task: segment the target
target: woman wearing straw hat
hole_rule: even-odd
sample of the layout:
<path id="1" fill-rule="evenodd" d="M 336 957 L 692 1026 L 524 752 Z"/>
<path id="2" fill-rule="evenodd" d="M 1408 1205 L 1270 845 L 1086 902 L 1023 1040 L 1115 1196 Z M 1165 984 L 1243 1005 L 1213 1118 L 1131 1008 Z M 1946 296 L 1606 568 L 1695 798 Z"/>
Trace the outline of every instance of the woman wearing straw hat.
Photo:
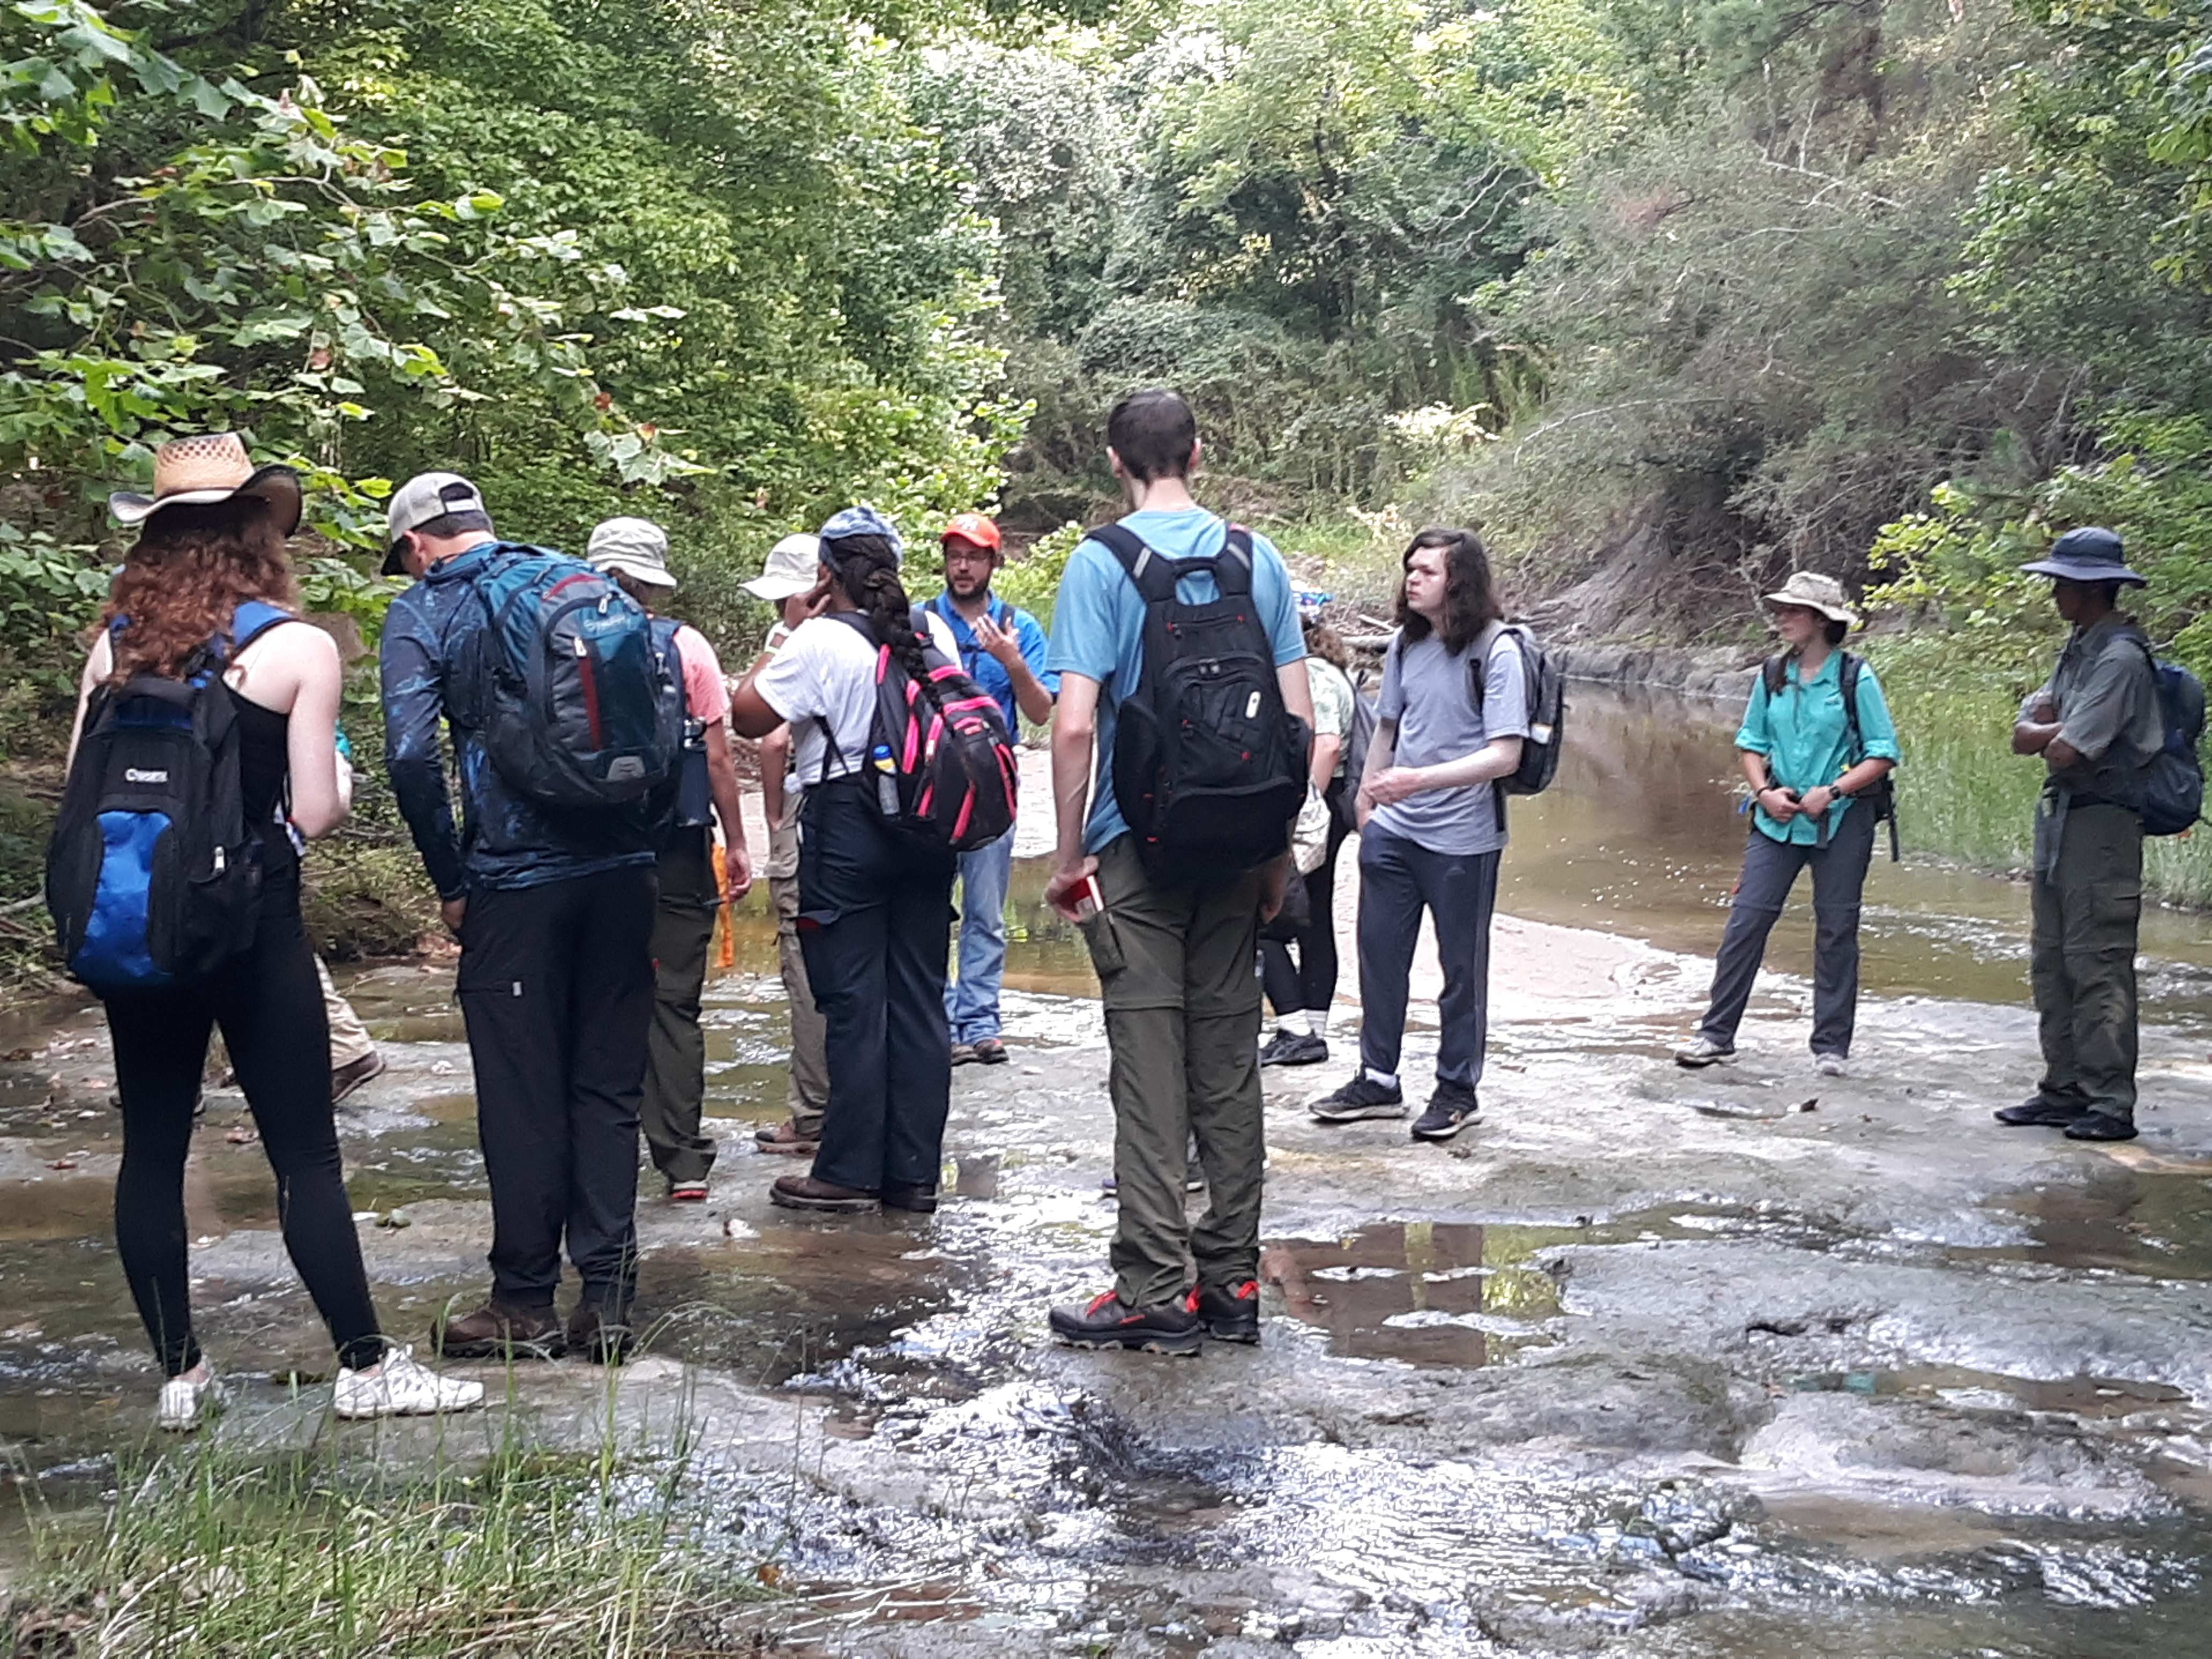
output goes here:
<path id="1" fill-rule="evenodd" d="M 1853 1036 L 1859 971 L 1858 923 L 1863 884 L 1874 846 L 1875 811 L 1852 798 L 1887 775 L 1900 758 L 1894 726 L 1873 669 L 1861 663 L 1855 676 L 1858 752 L 1853 754 L 1853 723 L 1844 706 L 1844 669 L 1850 658 L 1837 649 L 1856 619 L 1835 578 L 1802 570 L 1765 598 L 1784 651 L 1759 675 L 1735 742 L 1745 777 L 1753 791 L 1753 823 L 1716 968 L 1709 1007 L 1697 1035 L 1674 1057 L 1685 1067 L 1699 1067 L 1734 1057 L 1735 1034 L 1762 962 L 1766 939 L 1801 870 L 1811 868 L 1816 927 L 1814 1012 L 1811 1048 L 1822 1073 L 1842 1074 Z"/>
<path id="2" fill-rule="evenodd" d="M 237 782 L 246 824 L 259 824 L 260 891 L 251 941 L 208 974 L 105 991 L 125 1134 L 115 1201 L 118 1255 L 164 1373 L 156 1419 L 163 1430 L 195 1429 L 221 1395 L 192 1328 L 183 1184 L 210 1030 L 219 1025 L 276 1181 L 283 1241 L 337 1348 L 335 1413 L 345 1419 L 449 1411 L 481 1404 L 481 1383 L 439 1376 L 382 1336 L 366 1277 L 336 1137 L 324 997 L 301 916 L 298 855 L 279 816 L 280 803 L 304 838 L 329 835 L 345 817 L 335 738 L 342 671 L 334 641 L 318 628 L 285 625 L 296 599 L 285 544 L 301 518 L 301 482 L 284 466 L 253 467 L 239 437 L 228 434 L 172 440 L 155 451 L 154 495 L 113 495 L 113 516 L 139 532 L 114 581 L 82 678 L 72 762 L 94 692 L 189 678 L 212 655 L 235 723 Z"/>

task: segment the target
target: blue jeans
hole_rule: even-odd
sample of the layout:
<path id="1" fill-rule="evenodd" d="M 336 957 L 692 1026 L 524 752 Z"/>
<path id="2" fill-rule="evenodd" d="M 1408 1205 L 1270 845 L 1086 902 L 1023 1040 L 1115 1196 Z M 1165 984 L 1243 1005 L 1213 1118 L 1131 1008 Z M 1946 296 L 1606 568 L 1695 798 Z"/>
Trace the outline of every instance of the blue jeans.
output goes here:
<path id="1" fill-rule="evenodd" d="M 1011 831 L 989 844 L 958 856 L 960 925 L 957 946 L 957 978 L 946 985 L 945 998 L 946 1018 L 952 1043 L 972 1043 L 1000 1036 L 1000 1001 L 1006 947 L 1005 910 L 1013 854 L 1013 836 Z"/>

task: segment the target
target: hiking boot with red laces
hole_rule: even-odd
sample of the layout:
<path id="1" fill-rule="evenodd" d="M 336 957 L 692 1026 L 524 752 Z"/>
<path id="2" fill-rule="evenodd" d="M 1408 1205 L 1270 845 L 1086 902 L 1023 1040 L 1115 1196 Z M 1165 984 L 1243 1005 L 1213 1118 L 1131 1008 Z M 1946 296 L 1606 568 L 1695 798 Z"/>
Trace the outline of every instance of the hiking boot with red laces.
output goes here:
<path id="1" fill-rule="evenodd" d="M 1190 1293 L 1187 1305 L 1214 1340 L 1248 1344 L 1260 1341 L 1259 1287 L 1256 1280 L 1248 1279 L 1229 1285 L 1199 1285 Z"/>
<path id="2" fill-rule="evenodd" d="M 1054 1308 L 1048 1320 L 1054 1339 L 1070 1346 L 1091 1349 L 1119 1347 L 1176 1356 L 1196 1356 L 1203 1343 L 1205 1330 L 1186 1297 L 1133 1309 L 1122 1303 L 1116 1292 L 1108 1291 L 1082 1308 Z"/>

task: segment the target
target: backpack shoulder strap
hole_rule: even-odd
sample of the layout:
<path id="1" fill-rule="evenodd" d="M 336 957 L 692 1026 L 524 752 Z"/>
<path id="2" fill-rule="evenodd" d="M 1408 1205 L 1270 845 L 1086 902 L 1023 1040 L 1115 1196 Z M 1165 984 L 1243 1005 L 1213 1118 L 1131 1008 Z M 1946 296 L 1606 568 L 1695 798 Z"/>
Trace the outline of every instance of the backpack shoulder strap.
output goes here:
<path id="1" fill-rule="evenodd" d="M 1249 594 L 1253 590 L 1255 556 L 1251 530 L 1233 522 L 1227 528 L 1221 553 L 1213 560 L 1217 591 L 1224 597 Z"/>
<path id="2" fill-rule="evenodd" d="M 1761 664 L 1761 678 L 1770 697 L 1779 696 L 1786 687 L 1789 670 L 1788 653 L 1778 653 L 1765 658 Z"/>
<path id="3" fill-rule="evenodd" d="M 1848 737 L 1847 763 L 1855 766 L 1863 757 L 1864 745 L 1858 702 L 1862 659 L 1850 652 L 1840 652 L 1838 666 L 1839 691 L 1842 699 Z"/>
<path id="4" fill-rule="evenodd" d="M 1139 537 L 1117 522 L 1091 531 L 1087 535 L 1113 553 L 1149 605 L 1173 599 L 1176 578 L 1174 562 L 1155 552 Z"/>
<path id="5" fill-rule="evenodd" d="M 1511 630 L 1502 620 L 1494 620 L 1486 623 L 1477 637 L 1470 655 L 1468 675 L 1471 701 L 1478 717 L 1482 714 L 1486 693 L 1486 678 L 1490 658 L 1498 641 Z"/>
<path id="6" fill-rule="evenodd" d="M 228 650 L 231 654 L 242 650 L 270 629 L 285 623 L 299 620 L 292 612 L 260 600 L 246 600 L 240 604 L 234 612 L 228 633 Z"/>

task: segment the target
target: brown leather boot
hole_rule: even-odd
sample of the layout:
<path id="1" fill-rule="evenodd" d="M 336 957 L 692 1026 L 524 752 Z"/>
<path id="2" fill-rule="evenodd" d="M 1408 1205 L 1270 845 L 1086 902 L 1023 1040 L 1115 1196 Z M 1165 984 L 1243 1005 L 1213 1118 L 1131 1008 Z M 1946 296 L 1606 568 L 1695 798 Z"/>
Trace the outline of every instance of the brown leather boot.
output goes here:
<path id="1" fill-rule="evenodd" d="M 567 1328 L 567 1344 L 569 1353 L 607 1364 L 618 1364 L 627 1357 L 635 1341 L 629 1301 L 609 1301 L 587 1291 L 569 1319 Z"/>
<path id="2" fill-rule="evenodd" d="M 771 1202 L 780 1206 L 817 1212 L 857 1213 L 875 1212 L 880 1208 L 877 1193 L 845 1188 L 817 1180 L 810 1175 L 781 1176 L 772 1184 L 769 1193 Z"/>
<path id="3" fill-rule="evenodd" d="M 557 1358 L 565 1352 L 565 1342 L 562 1325 L 553 1306 L 524 1307 L 493 1297 L 477 1310 L 434 1325 L 431 1340 L 434 1351 L 446 1358 Z"/>

